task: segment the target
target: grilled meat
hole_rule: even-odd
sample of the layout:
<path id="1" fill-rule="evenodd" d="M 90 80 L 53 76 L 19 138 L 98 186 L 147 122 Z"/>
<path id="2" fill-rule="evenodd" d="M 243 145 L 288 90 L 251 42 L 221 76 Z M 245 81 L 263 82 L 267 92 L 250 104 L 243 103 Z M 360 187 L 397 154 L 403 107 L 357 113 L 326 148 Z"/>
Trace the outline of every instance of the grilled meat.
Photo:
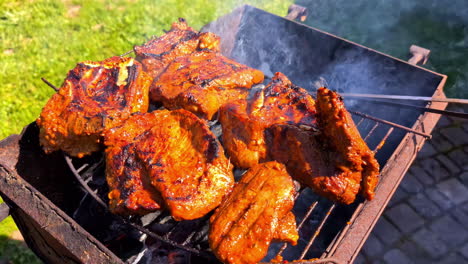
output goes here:
<path id="1" fill-rule="evenodd" d="M 280 219 L 278 223 L 278 227 L 275 231 L 274 235 L 273 236 L 273 241 L 276 242 L 287 242 L 293 245 L 296 245 L 299 237 L 296 223 L 295 216 L 290 210 L 290 212 L 286 214 L 283 218 Z"/>
<path id="2" fill-rule="evenodd" d="M 348 170 L 344 172 L 337 167 L 336 161 L 339 157 L 339 154 L 329 149 L 324 148 L 322 137 L 314 135 L 314 132 L 295 125 L 283 124 L 275 124 L 267 129 L 266 133 L 267 143 L 270 147 L 269 152 L 272 158 L 286 165 L 289 173 L 297 180 L 303 184 L 312 188 L 314 192 L 331 200 L 347 204 L 353 202 L 360 188 L 361 176 L 360 172 L 353 172 Z"/>
<path id="3" fill-rule="evenodd" d="M 374 156 L 374 154 L 368 147 L 360 135 L 353 121 L 351 116 L 345 107 L 341 97 L 337 93 L 325 88 L 320 88 L 317 92 L 317 119 L 323 133 L 324 140 L 330 149 L 338 153 L 338 157 L 336 165 L 342 171 L 350 174 L 357 173 L 362 175 L 361 192 L 365 198 L 371 200 L 374 195 L 374 191 L 378 182 L 379 169 L 379 165 Z"/>
<path id="4" fill-rule="evenodd" d="M 262 82 L 264 77 L 262 72 L 238 63 L 225 57 L 219 53 L 220 38 L 214 34 L 209 32 L 199 33 L 188 26 L 184 19 L 180 19 L 179 22 L 173 23 L 171 30 L 160 37 L 150 41 L 141 46 L 135 46 L 136 59 L 142 63 L 145 71 L 155 80 L 150 89 L 150 99 L 154 102 L 162 102 L 167 109 L 177 109 L 181 108 L 191 111 L 201 117 L 211 119 L 221 106 L 228 102 L 238 99 L 245 99 L 248 93 L 248 89 L 254 84 Z"/>
<path id="5" fill-rule="evenodd" d="M 136 60 L 142 63 L 145 72 L 152 78 L 157 77 L 175 58 L 192 53 L 197 49 L 210 49 L 218 51 L 220 41 L 219 37 L 212 33 L 200 33 L 189 27 L 184 19 L 180 18 L 179 21 L 172 24 L 171 30 L 159 37 L 151 40 L 140 46 L 135 46 L 134 51 L 136 55 Z"/>
<path id="6" fill-rule="evenodd" d="M 176 58 L 166 69 L 152 84 L 150 90 L 150 99 L 153 101 L 162 101 L 165 107 L 172 109 L 182 108 L 190 111 L 203 118 L 211 119 L 221 106 L 232 101 L 246 98 L 252 85 L 258 83 L 262 82 L 264 77 L 262 72 L 238 63 L 225 57 L 220 53 L 205 49 L 183 56 Z"/>
<path id="7" fill-rule="evenodd" d="M 265 129 L 274 124 L 281 124 L 292 123 L 311 127 L 315 127 L 315 102 L 311 96 L 303 89 L 292 84 L 288 78 L 281 73 L 276 73 L 272 80 L 263 91 L 258 91 L 251 100 L 241 100 L 230 103 L 221 109 L 219 119 L 223 129 L 223 142 L 227 152 L 234 165 L 243 168 L 249 168 L 260 162 L 271 160 L 268 153 L 264 135 Z"/>
<path id="8" fill-rule="evenodd" d="M 60 89 L 46 104 L 37 120 L 40 130 L 40 142 L 46 153 L 58 150 L 62 150 L 73 156 L 81 157 L 101 149 L 100 141 L 102 132 L 119 124 L 135 112 L 146 112 L 148 108 L 148 92 L 150 81 L 147 75 L 143 72 L 140 64 L 132 58 L 113 57 L 100 62 L 86 61 L 78 64 L 68 75 Z"/>
<path id="9" fill-rule="evenodd" d="M 303 184 L 312 188 L 315 192 L 332 200 L 348 204 L 354 201 L 356 196 L 361 189 L 364 198 L 371 199 L 376 185 L 379 167 L 373 155 L 361 137 L 349 114 L 344 107 L 337 94 L 324 88 L 320 89 L 316 99 L 320 101 L 320 107 L 305 90 L 293 85 L 282 73 L 277 73 L 264 91 L 259 91 L 250 101 L 238 101 L 228 104 L 220 110 L 220 122 L 223 128 L 223 142 L 233 164 L 243 168 L 247 168 L 264 161 L 275 160 L 285 164 L 291 176 Z"/>
<path id="10" fill-rule="evenodd" d="M 256 165 L 246 172 L 228 197 L 215 212 L 210 220 L 209 243 L 214 254 L 225 263 L 256 263 L 263 259 L 272 240 L 280 241 L 287 241 L 295 245 L 298 237 L 294 216 L 291 212 L 294 202 L 295 189 L 291 178 L 286 171 L 285 166 L 275 161 Z"/>
<path id="11" fill-rule="evenodd" d="M 378 180 L 379 166 L 373 154 L 361 137 L 351 117 L 345 108 L 338 94 L 322 87 L 317 94 L 317 121 L 321 133 L 317 135 L 317 133 L 306 126 L 300 126 L 293 124 L 276 124 L 268 128 L 266 132 L 267 144 L 271 158 L 286 164 L 289 173 L 297 180 L 310 187 L 318 194 L 338 202 L 348 204 L 352 203 L 359 192 L 367 199 L 371 200 Z"/>
<path id="12" fill-rule="evenodd" d="M 176 220 L 189 220 L 201 217 L 218 206 L 221 202 L 223 197 L 230 192 L 234 182 L 231 165 L 224 155 L 222 147 L 210 130 L 205 121 L 200 119 L 190 112 L 181 109 L 176 111 L 163 110 L 155 111 L 150 113 L 134 115 L 121 126 L 110 130 L 105 136 L 107 170 L 107 180 L 110 187 L 109 197 L 111 210 L 116 213 L 139 213 L 155 210 L 165 206 Z"/>

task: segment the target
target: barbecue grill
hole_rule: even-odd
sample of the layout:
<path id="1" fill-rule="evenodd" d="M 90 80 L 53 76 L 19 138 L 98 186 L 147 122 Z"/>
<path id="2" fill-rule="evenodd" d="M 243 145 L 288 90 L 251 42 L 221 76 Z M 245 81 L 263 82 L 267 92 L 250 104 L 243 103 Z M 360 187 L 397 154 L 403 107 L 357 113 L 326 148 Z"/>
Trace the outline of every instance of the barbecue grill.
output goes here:
<path id="1" fill-rule="evenodd" d="M 72 159 L 58 152 L 46 156 L 39 145 L 37 126 L 33 123 L 25 128 L 21 135 L 13 135 L 0 142 L 0 193 L 10 208 L 10 212 L 31 249 L 46 262 L 57 263 L 120 263 L 124 262 L 137 263 L 147 255 L 149 243 L 140 242 L 145 238 L 155 247 L 163 248 L 172 255 L 172 261 L 176 252 L 180 262 L 206 263 L 217 261 L 209 251 L 207 243 L 207 217 L 192 221 L 175 222 L 164 212 L 153 213 L 142 218 L 136 217 L 125 218 L 112 215 L 105 209 L 106 189 L 102 157 L 100 153 L 81 159 Z M 446 80 L 445 76 L 408 63 L 330 34 L 266 12 L 250 6 L 243 6 L 205 26 L 203 31 L 211 31 L 221 36 L 223 54 L 251 67 L 259 69 L 269 76 L 278 71 L 283 72 L 296 84 L 314 93 L 317 81 L 325 79 L 329 87 L 345 93 L 364 93 L 424 96 L 445 98 L 442 89 Z M 335 204 L 314 194 L 310 189 L 302 189 L 296 199 L 294 211 L 300 234 L 299 244 L 294 247 L 283 244 L 272 244 L 265 262 L 280 254 L 287 261 L 302 259 L 311 262 L 352 263 L 416 155 L 438 121 L 439 115 L 412 109 L 403 109 L 388 105 L 377 106 L 373 104 L 345 98 L 346 106 L 353 111 L 356 125 L 370 148 L 374 150 L 381 167 L 381 177 L 373 201 L 358 200 L 350 205 Z M 420 103 L 420 106 L 444 110 L 447 104 L 443 102 Z"/>

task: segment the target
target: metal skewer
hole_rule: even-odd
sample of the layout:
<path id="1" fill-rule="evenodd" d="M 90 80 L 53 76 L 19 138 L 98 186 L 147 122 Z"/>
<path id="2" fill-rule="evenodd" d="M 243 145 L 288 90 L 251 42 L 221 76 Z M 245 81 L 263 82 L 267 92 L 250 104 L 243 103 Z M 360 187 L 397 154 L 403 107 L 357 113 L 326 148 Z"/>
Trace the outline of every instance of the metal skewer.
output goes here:
<path id="1" fill-rule="evenodd" d="M 41 80 L 57 92 L 59 91 L 59 87 L 58 89 L 56 86 L 52 84 L 47 80 L 45 78 L 41 77 Z"/>
<path id="2" fill-rule="evenodd" d="M 416 109 L 426 112 L 428 112 L 449 116 L 460 118 L 468 119 L 468 113 L 459 112 L 443 110 L 429 108 L 408 104 L 406 104 L 388 101 L 382 100 L 378 100 L 367 98 L 353 98 L 351 99 L 355 99 L 364 100 L 370 102 L 370 103 L 383 104 L 405 108 Z"/>
<path id="3" fill-rule="evenodd" d="M 120 55 L 120 57 L 126 56 L 127 55 L 133 52 L 134 52 L 133 48 L 132 50 L 130 50 Z"/>
<path id="4" fill-rule="evenodd" d="M 392 126 L 417 134 L 423 136 L 428 139 L 430 139 L 432 136 L 429 134 L 424 133 L 407 127 L 401 125 L 385 120 L 378 118 L 362 113 L 355 111 L 348 110 L 349 113 L 356 115 L 373 120 L 377 122 L 378 122 Z"/>
<path id="5" fill-rule="evenodd" d="M 448 98 L 437 98 L 429 97 L 417 96 L 395 95 L 390 95 L 372 94 L 368 94 L 346 93 L 340 93 L 341 96 L 346 97 L 366 98 L 379 99 L 405 100 L 417 101 L 436 102 L 444 102 L 453 103 L 464 104 L 468 104 L 468 99 Z"/>

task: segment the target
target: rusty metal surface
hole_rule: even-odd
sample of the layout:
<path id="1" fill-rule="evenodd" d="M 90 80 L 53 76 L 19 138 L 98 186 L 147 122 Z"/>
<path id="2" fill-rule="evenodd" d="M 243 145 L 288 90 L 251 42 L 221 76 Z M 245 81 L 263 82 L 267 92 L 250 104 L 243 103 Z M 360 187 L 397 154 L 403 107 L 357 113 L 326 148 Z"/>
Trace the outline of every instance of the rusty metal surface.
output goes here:
<path id="1" fill-rule="evenodd" d="M 356 210 L 353 221 L 350 224 L 342 233 L 339 238 L 331 248 L 324 256 L 332 256 L 335 258 L 347 263 L 352 263 L 357 256 L 383 211 L 390 200 L 417 154 L 425 142 L 425 138 L 414 134 L 408 133 L 382 170 L 382 177 L 376 190 L 376 194 L 374 200 L 369 202 L 364 202 L 360 210 Z M 426 113 L 418 119 L 413 128 L 427 133 L 431 133 L 440 118 L 440 114 Z M 447 77 L 443 75 L 443 79 L 433 96 L 435 97 L 444 98 L 443 88 Z M 431 108 L 443 110 L 447 107 L 447 103 L 441 102 L 432 102 Z"/>
<path id="2" fill-rule="evenodd" d="M 24 136 L 34 132 L 34 127 L 29 126 L 22 136 L 11 136 L 0 143 L 0 192 L 15 209 L 13 214 L 26 238 L 29 231 L 38 233 L 45 239 L 37 238 L 31 238 L 30 246 L 43 258 L 57 263 L 57 254 L 46 253 L 54 249 L 67 256 L 66 260 L 73 264 L 76 259 L 80 262 L 119 263 L 119 259 L 49 200 L 53 200 L 56 204 L 69 202 L 68 196 L 61 197 L 49 196 L 55 191 L 55 187 L 49 188 L 48 184 L 57 179 L 55 176 L 42 182 L 34 178 L 42 176 L 47 177 L 48 173 L 62 175 L 62 163 L 58 161 L 53 171 L 41 170 L 44 161 L 52 163 L 59 157 L 50 156 L 44 157 L 34 137 Z M 424 137 L 408 133 L 397 140 L 394 132 L 390 137 L 388 145 L 393 146 L 387 152 L 392 153 L 389 158 L 383 158 L 385 165 L 382 170 L 382 177 L 373 201 L 356 205 L 354 213 L 349 219 L 349 223 L 340 230 L 321 257 L 330 258 L 343 263 L 349 263 L 353 261 L 411 163 L 424 142 Z M 297 28 L 300 33 L 308 34 L 308 37 L 320 35 L 319 42 L 336 41 L 334 47 L 326 47 L 325 51 L 335 55 L 341 48 L 352 49 L 359 47 L 360 54 L 369 55 L 369 58 L 391 63 L 405 77 L 415 77 L 418 73 L 432 78 L 419 78 L 423 80 L 431 80 L 431 83 L 421 83 L 421 87 L 428 87 L 432 96 L 434 89 L 431 84 L 441 78 L 434 97 L 444 97 L 442 90 L 447 76 L 435 73 L 375 51 L 324 32 L 302 26 L 290 21 L 283 21 L 286 29 Z M 224 55 L 232 55 L 238 38 L 237 31 L 243 28 L 241 24 L 243 16 L 247 16 L 246 6 L 226 15 L 230 23 L 221 23 L 221 29 L 229 34 L 223 37 L 222 48 Z M 304 63 L 313 64 L 314 67 L 305 67 L 309 71 L 299 71 L 288 65 L 293 81 L 306 83 L 313 74 L 322 74 L 314 71 L 329 62 L 329 55 L 317 60 L 310 60 L 303 56 L 297 56 L 298 65 L 304 68 Z M 439 119 L 439 115 L 428 113 L 424 114 L 412 113 L 410 126 L 424 133 L 430 133 Z M 437 109 L 445 109 L 446 104 L 433 102 L 431 107 Z M 68 176 L 60 178 L 64 184 L 74 183 Z M 392 130 L 384 136 L 379 135 L 378 140 L 388 137 Z M 251 58 L 255 63 L 255 57 L 245 56 Z M 251 10 L 250 16 L 256 12 Z M 238 48 L 236 54 L 241 54 Z M 34 182 L 40 185 L 28 184 Z M 284 19 L 278 17 L 274 20 Z M 310 48 L 307 44 L 304 48 Z M 69 241 L 81 241 L 76 243 Z"/>
<path id="3" fill-rule="evenodd" d="M 19 162 L 21 137 L 17 135 L 13 135 L 0 142 L 0 194 L 12 209 L 11 213 L 27 243 L 35 253 L 48 263 L 123 263 L 117 257 L 42 194 L 27 182 L 18 174 L 16 169 Z M 29 168 L 34 171 L 39 168 Z"/>

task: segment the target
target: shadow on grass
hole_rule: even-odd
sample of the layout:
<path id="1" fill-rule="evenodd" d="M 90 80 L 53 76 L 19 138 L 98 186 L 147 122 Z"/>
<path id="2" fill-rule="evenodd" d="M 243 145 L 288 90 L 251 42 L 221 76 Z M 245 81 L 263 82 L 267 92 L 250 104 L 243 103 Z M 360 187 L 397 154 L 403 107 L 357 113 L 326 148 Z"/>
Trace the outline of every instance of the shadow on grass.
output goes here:
<path id="1" fill-rule="evenodd" d="M 0 235 L 0 264 L 8 263 L 17 264 L 38 264 L 42 263 L 40 259 L 28 248 L 24 242 L 12 239 L 4 235 Z"/>

